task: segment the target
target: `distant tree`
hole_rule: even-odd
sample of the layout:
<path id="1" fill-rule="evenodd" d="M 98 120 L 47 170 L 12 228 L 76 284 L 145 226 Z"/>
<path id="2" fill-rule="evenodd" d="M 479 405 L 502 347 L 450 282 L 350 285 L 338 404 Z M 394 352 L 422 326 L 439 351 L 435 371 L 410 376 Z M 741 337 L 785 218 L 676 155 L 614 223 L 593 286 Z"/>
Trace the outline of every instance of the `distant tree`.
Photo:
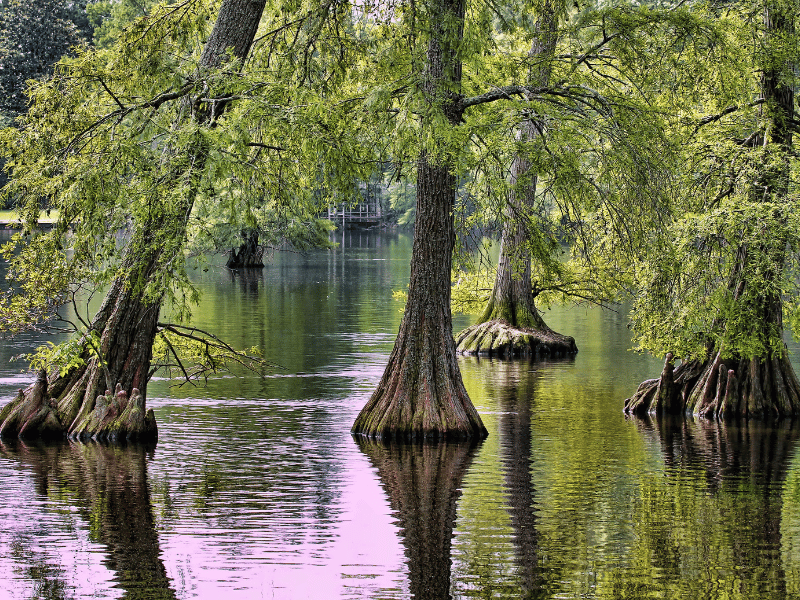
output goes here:
<path id="1" fill-rule="evenodd" d="M 34 1 L 11 0 L 0 13 L 0 112 L 12 115 L 23 113 L 27 109 L 28 101 L 25 93 L 27 81 L 43 79 L 50 75 L 54 64 L 74 47 L 86 42 L 92 37 L 85 11 L 85 2 L 68 2 L 64 0 L 38 0 Z"/>
<path id="2" fill-rule="evenodd" d="M 157 4 L 157 0 L 96 0 L 86 5 L 86 14 L 92 29 L 92 40 L 96 47 L 103 48 L 108 48 L 119 38 L 122 33 L 138 19 L 148 14 L 153 7 Z"/>

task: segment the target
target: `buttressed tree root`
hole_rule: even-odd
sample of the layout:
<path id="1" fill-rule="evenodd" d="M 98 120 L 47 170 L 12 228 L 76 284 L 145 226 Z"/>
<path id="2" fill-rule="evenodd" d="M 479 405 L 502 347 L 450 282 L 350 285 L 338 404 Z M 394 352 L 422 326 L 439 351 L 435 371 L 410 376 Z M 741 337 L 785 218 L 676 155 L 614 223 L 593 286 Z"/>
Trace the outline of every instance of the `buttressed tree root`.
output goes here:
<path id="1" fill-rule="evenodd" d="M 496 319 L 467 327 L 456 335 L 457 353 L 464 355 L 472 355 L 502 358 L 536 357 L 540 356 L 557 357 L 577 353 L 577 348 L 574 338 L 563 335 L 547 328 L 540 329 L 514 326 L 504 319 Z"/>
<path id="2" fill-rule="evenodd" d="M 779 356 L 773 355 L 765 359 L 723 359 L 719 352 L 706 361 L 690 360 L 674 366 L 675 359 L 671 353 L 667 354 L 663 370 L 659 378 L 644 381 L 633 396 L 625 400 L 624 413 L 636 416 L 651 414 L 690 414 L 717 419 L 737 417 L 751 418 L 788 417 L 800 415 L 800 385 L 785 352 Z"/>
<path id="3" fill-rule="evenodd" d="M 128 394 L 118 383 L 114 394 L 109 390 L 95 399 L 91 407 L 79 411 L 77 415 L 70 415 L 65 404 L 48 395 L 48 383 L 46 371 L 40 370 L 36 382 L 24 390 L 19 390 L 18 396 L 0 411 L 0 438 L 6 439 L 16 437 L 23 440 L 38 439 L 67 439 L 85 441 L 115 442 L 134 441 L 155 441 L 157 437 L 157 426 L 152 409 L 146 410 L 144 397 L 136 387 Z"/>

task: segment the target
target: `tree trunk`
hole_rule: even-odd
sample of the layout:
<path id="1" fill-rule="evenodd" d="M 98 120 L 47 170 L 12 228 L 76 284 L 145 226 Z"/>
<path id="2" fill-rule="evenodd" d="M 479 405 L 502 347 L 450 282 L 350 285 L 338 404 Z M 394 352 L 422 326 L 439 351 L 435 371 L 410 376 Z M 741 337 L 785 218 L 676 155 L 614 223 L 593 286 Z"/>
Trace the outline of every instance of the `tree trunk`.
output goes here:
<path id="1" fill-rule="evenodd" d="M 72 439 L 123 440 L 155 440 L 157 432 L 153 410 L 145 411 L 146 386 L 150 375 L 150 363 L 163 294 L 153 299 L 146 288 L 162 274 L 160 269 L 182 251 L 188 222 L 197 190 L 191 187 L 183 199 L 174 206 L 154 201 L 151 216 L 144 223 L 136 223 L 122 262 L 124 274 L 114 281 L 84 338 L 82 358 L 85 364 L 71 369 L 64 375 L 39 373 L 36 383 L 24 390 L 0 412 L 0 437 L 17 436 L 24 439 L 67 436 Z M 234 57 L 244 59 L 252 43 L 266 0 L 224 0 L 214 27 L 201 56 L 199 77 L 220 65 L 230 49 Z M 205 167 L 208 147 L 199 140 L 179 170 L 168 166 L 165 177 L 190 179 Z M 221 106 L 207 106 L 195 112 L 189 100 L 184 100 L 177 118 L 179 122 L 191 118 L 200 124 L 207 124 L 221 113 Z M 166 165 L 171 149 L 166 147 L 164 154 Z M 93 335 L 99 338 L 99 348 L 93 341 Z"/>
<path id="2" fill-rule="evenodd" d="M 254 229 L 246 229 L 241 232 L 243 240 L 239 247 L 238 253 L 235 247 L 231 249 L 230 254 L 225 266 L 230 269 L 257 268 L 263 268 L 263 249 L 259 244 L 259 237 L 258 230 Z"/>
<path id="3" fill-rule="evenodd" d="M 464 387 L 456 357 L 450 305 L 452 254 L 455 242 L 454 207 L 457 185 L 448 160 L 423 152 L 418 159 L 417 214 L 411 264 L 411 275 L 405 312 L 389 362 L 377 389 L 356 419 L 351 433 L 386 440 L 423 440 L 484 438 L 487 432 Z M 456 93 L 461 82 L 461 64 L 457 49 L 462 36 L 465 5 L 463 0 L 431 0 L 433 30 L 427 52 L 427 65 L 422 77 L 423 93 L 432 105 L 441 104 L 450 126 L 455 127 L 461 122 Z"/>
<path id="4" fill-rule="evenodd" d="M 504 358 L 550 355 L 558 356 L 577 352 L 574 338 L 556 333 L 547 326 L 535 306 L 531 275 L 531 257 L 526 244 L 531 211 L 534 205 L 538 178 L 529 160 L 524 155 L 517 155 L 511 164 L 511 185 L 506 218 L 502 231 L 499 262 L 495 281 L 490 300 L 478 323 L 458 333 L 456 337 L 458 354 L 485 355 Z M 547 86 L 550 76 L 550 67 L 547 59 L 555 51 L 557 18 L 551 4 L 547 1 L 536 27 L 537 35 L 533 41 L 529 57 L 542 62 L 529 78 L 531 85 Z M 526 142 L 533 141 L 545 131 L 545 120 L 536 114 L 529 114 L 520 126 L 519 136 Z"/>
<path id="5" fill-rule="evenodd" d="M 455 182 L 447 167 L 430 165 L 424 154 L 419 161 L 417 212 L 407 304 L 396 342 L 380 384 L 356 420 L 351 432 L 385 440 L 461 439 L 486 437 L 487 432 L 464 387 L 456 358 L 450 307 L 450 284 L 452 257 L 455 237 L 452 209 Z"/>

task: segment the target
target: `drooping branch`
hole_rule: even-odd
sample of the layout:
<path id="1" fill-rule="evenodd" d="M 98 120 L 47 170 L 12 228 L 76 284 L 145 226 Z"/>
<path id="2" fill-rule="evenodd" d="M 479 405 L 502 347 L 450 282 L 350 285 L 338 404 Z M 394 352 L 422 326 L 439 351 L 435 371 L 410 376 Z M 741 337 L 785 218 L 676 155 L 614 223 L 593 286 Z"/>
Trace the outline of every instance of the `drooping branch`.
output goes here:
<path id="1" fill-rule="evenodd" d="M 236 349 L 212 333 L 201 328 L 158 322 L 159 339 L 165 343 L 166 349 L 162 360 L 153 365 L 150 372 L 151 377 L 159 368 L 176 367 L 180 369 L 184 380 L 180 385 L 191 383 L 200 378 L 227 368 L 229 364 L 234 363 L 256 373 L 265 368 L 274 369 L 286 369 L 280 365 L 270 362 L 251 352 Z M 182 348 L 171 341 L 166 333 L 171 334 L 186 342 L 186 347 Z M 174 357 L 175 362 L 168 361 L 167 352 Z M 194 362 L 194 366 L 188 367 L 186 362 Z"/>
<path id="2" fill-rule="evenodd" d="M 586 86 L 578 85 L 532 86 L 520 85 L 497 87 L 481 95 L 469 97 L 462 97 L 457 100 L 457 110 L 461 112 L 471 107 L 502 100 L 510 100 L 519 95 L 528 101 L 553 102 L 560 98 L 587 106 L 591 106 L 604 114 L 611 112 L 612 101 L 595 90 Z"/>

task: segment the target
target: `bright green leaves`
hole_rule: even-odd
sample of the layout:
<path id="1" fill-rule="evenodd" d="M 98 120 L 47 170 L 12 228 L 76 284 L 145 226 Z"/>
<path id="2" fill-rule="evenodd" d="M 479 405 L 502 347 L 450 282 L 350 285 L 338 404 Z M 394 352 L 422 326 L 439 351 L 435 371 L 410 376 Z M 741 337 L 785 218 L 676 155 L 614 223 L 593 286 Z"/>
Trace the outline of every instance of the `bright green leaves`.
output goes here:
<path id="1" fill-rule="evenodd" d="M 721 349 L 724 356 L 754 357 L 784 352 L 780 316 L 775 319 L 774 311 L 780 311 L 780 298 L 797 296 L 797 281 L 787 280 L 786 273 L 797 272 L 796 256 L 786 251 L 800 249 L 800 221 L 795 205 L 784 202 L 745 203 L 731 200 L 703 213 L 690 213 L 675 221 L 659 247 L 654 247 L 636 274 L 638 293 L 633 306 L 633 324 L 638 347 L 658 355 L 670 351 L 683 358 L 703 358 L 709 348 Z"/>
<path id="2" fill-rule="evenodd" d="M 256 372 L 262 372 L 266 369 L 273 369 L 278 366 L 264 360 L 259 349 L 254 347 L 241 350 L 236 350 L 214 335 L 200 329 L 172 324 L 162 324 L 156 337 L 153 348 L 152 370 L 164 369 L 170 377 L 176 376 L 185 383 L 192 383 L 199 379 L 206 378 L 210 375 L 240 367 Z"/>
<path id="3" fill-rule="evenodd" d="M 29 361 L 31 370 L 36 371 L 43 369 L 47 372 L 57 369 L 60 375 L 64 376 L 71 370 L 84 366 L 89 359 L 98 357 L 98 350 L 100 346 L 100 337 L 96 331 L 92 331 L 90 335 L 84 335 L 70 339 L 57 345 L 49 342 L 37 348 L 34 353 L 26 355 L 25 358 Z"/>

